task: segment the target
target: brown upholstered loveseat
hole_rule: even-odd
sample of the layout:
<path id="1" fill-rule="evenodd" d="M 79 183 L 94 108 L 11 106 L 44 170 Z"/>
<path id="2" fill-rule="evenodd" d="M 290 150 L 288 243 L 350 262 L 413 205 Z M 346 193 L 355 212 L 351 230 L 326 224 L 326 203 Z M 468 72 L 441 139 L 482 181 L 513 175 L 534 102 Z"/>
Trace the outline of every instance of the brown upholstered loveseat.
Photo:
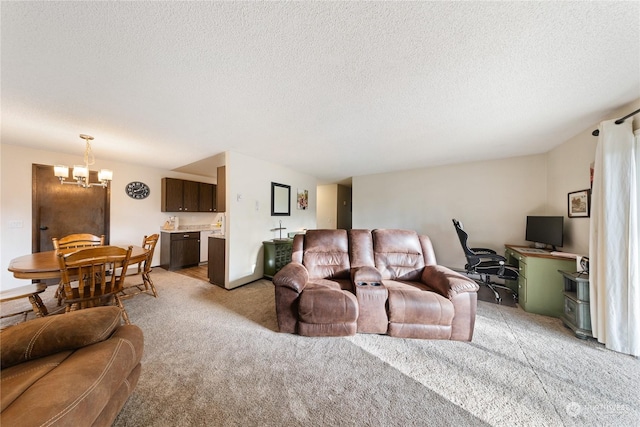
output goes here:
<path id="1" fill-rule="evenodd" d="M 36 319 L 6 328 L 0 333 L 1 347 L 1 401 L 0 426 L 110 426 L 137 384 L 141 369 L 140 361 L 143 353 L 143 335 L 141 329 L 134 325 L 121 325 L 121 309 L 113 306 L 104 306 Z"/>
<path id="2" fill-rule="evenodd" d="M 305 235 L 296 235 L 293 242 L 292 262 L 279 271 L 274 277 L 277 318 L 280 331 L 309 336 L 353 336 L 356 332 L 386 334 L 397 337 L 431 339 L 446 339 L 468 341 L 472 339 L 476 314 L 478 285 L 472 280 L 437 263 L 431 242 L 428 237 L 409 230 L 378 229 L 374 230 L 308 230 Z"/>

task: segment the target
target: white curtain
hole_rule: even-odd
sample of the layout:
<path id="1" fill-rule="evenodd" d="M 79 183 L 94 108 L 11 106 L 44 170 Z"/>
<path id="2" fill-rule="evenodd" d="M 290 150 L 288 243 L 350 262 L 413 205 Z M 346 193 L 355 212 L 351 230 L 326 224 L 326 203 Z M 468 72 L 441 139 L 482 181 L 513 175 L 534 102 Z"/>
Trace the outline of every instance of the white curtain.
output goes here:
<path id="1" fill-rule="evenodd" d="M 632 119 L 628 120 L 617 126 L 613 120 L 600 123 L 600 134 L 596 150 L 592 196 L 589 255 L 590 261 L 590 305 L 593 336 L 607 348 L 622 353 L 640 356 L 640 236 L 639 232 L 640 212 L 640 134 L 633 136 Z"/>

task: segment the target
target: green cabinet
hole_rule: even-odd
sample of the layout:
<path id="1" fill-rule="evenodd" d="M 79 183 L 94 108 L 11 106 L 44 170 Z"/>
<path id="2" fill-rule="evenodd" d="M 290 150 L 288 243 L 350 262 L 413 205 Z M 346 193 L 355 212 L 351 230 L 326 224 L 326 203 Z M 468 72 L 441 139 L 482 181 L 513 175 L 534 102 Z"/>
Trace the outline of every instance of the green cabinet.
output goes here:
<path id="1" fill-rule="evenodd" d="M 263 241 L 264 255 L 264 276 L 271 279 L 279 270 L 291 261 L 292 253 L 292 239 L 281 240 Z"/>
<path id="2" fill-rule="evenodd" d="M 558 270 L 576 270 L 576 261 L 572 258 L 553 256 L 547 251 L 533 249 L 519 246 L 507 245 L 505 252 L 507 263 L 519 268 L 519 281 L 507 281 L 507 286 L 518 292 L 518 303 L 525 311 L 559 318 L 563 316 L 565 308 L 564 287 L 563 277 L 558 274 Z"/>
<path id="3" fill-rule="evenodd" d="M 590 300 L 589 277 L 588 273 L 582 272 L 570 272 L 561 270 L 558 272 L 562 275 L 564 282 L 564 313 L 562 319 L 564 324 L 571 329 L 572 329 L 577 337 L 584 339 L 592 336 L 590 313 Z"/>

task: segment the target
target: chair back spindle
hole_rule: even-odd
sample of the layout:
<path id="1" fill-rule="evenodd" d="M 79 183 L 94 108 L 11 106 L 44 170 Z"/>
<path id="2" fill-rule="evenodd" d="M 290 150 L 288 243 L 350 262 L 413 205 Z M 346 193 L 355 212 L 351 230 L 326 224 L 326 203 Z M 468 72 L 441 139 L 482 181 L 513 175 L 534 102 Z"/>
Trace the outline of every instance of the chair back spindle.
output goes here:
<path id="1" fill-rule="evenodd" d="M 114 303 L 122 310 L 124 322 L 129 323 L 128 316 L 117 294 L 122 291 L 124 280 L 132 250 L 132 245 L 126 249 L 114 246 L 99 246 L 101 247 L 86 248 L 67 254 L 60 252 L 58 256 L 62 279 L 63 299 L 66 312 Z"/>
<path id="2" fill-rule="evenodd" d="M 78 233 L 76 234 L 72 234 L 59 238 L 52 238 L 54 249 L 65 249 L 80 248 L 98 246 L 104 246 L 105 239 L 105 235 L 97 236 L 86 233 Z"/>

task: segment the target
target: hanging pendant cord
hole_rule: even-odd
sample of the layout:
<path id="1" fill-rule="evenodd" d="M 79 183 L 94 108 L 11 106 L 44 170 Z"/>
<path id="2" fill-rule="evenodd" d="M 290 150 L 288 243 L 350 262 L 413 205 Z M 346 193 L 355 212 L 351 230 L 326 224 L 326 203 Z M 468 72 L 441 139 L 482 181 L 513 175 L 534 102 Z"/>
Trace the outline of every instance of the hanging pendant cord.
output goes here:
<path id="1" fill-rule="evenodd" d="M 627 115 L 615 121 L 615 124 L 619 124 L 623 123 L 626 119 L 635 115 L 636 114 L 640 113 L 640 109 L 638 109 Z M 597 129 L 592 132 L 593 137 L 594 136 L 598 136 L 599 134 L 599 129 Z"/>

